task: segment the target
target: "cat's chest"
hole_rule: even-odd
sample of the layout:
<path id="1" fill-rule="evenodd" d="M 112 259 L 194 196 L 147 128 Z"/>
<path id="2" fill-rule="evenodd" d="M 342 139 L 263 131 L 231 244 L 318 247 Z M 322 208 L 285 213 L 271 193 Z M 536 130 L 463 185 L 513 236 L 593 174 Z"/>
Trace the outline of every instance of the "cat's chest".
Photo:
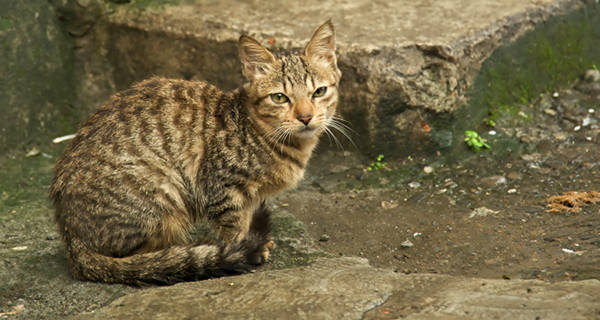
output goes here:
<path id="1" fill-rule="evenodd" d="M 251 184 L 252 192 L 259 198 L 264 199 L 291 188 L 294 188 L 303 177 L 305 171 L 303 167 L 298 167 L 292 164 L 283 162 L 284 163 L 278 163 L 271 167 L 269 171 L 254 180 Z"/>

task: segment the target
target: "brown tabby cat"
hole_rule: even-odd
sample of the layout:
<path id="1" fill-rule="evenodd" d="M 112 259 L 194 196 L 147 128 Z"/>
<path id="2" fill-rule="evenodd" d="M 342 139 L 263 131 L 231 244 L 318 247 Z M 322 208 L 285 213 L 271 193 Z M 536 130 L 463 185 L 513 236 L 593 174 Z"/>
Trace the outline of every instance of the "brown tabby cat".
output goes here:
<path id="1" fill-rule="evenodd" d="M 243 272 L 267 259 L 274 244 L 269 237 L 270 219 L 263 202 L 266 198 L 296 185 L 303 175 L 308 161 L 320 135 L 336 125 L 334 116 L 338 99 L 338 85 L 341 75 L 336 63 L 334 25 L 329 21 L 317 29 L 302 55 L 285 56 L 278 59 L 251 37 L 240 36 L 239 51 L 247 84 L 232 92 L 223 92 L 209 84 L 201 82 L 153 78 L 137 84 L 130 89 L 115 95 L 83 124 L 57 164 L 50 194 L 56 209 L 56 218 L 65 245 L 71 272 L 78 279 L 115 283 L 169 283 Z M 207 220 L 219 234 L 215 244 L 200 243 L 191 237 L 191 230 Z"/>

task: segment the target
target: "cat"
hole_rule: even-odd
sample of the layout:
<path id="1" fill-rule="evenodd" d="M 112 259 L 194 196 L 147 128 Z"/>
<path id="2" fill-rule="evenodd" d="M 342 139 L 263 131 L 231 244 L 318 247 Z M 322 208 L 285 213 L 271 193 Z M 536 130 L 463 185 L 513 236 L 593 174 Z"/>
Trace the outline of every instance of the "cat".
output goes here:
<path id="1" fill-rule="evenodd" d="M 336 62 L 334 28 L 330 19 L 316 30 L 301 55 L 287 55 L 277 58 L 253 38 L 242 34 L 238 42 L 243 74 L 246 80 L 242 87 L 231 92 L 224 92 L 207 83 L 154 77 L 136 84 L 129 89 L 114 95 L 79 128 L 75 137 L 56 164 L 50 193 L 60 234 L 64 242 L 70 273 L 77 279 L 110 283 L 141 284 L 167 284 L 246 272 L 267 260 L 274 243 L 270 236 L 270 214 L 265 205 L 266 199 L 296 185 L 301 178 L 321 134 L 335 128 L 340 72 Z M 218 234 L 216 241 L 202 242 L 192 237 L 192 230 L 199 224 L 206 224 Z"/>

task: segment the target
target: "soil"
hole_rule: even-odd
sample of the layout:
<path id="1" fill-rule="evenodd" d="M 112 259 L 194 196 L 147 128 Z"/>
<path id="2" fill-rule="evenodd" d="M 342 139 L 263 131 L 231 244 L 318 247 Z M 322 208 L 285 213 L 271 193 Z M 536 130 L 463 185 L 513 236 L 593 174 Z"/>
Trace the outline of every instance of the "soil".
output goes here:
<path id="1" fill-rule="evenodd" d="M 275 236 L 278 246 L 271 261 L 262 270 L 309 263 L 311 256 L 323 256 L 315 247 L 330 254 L 367 257 L 372 265 L 389 268 L 405 273 L 439 273 L 472 277 L 564 281 L 600 278 L 600 205 L 591 201 L 581 204 L 579 211 L 567 206 L 564 211 L 551 212 L 548 202 L 551 196 L 573 196 L 572 191 L 585 192 L 600 191 L 600 155 L 598 151 L 600 110 L 600 82 L 582 81 L 570 89 L 543 94 L 531 104 L 519 106 L 520 112 L 494 120 L 496 125 L 480 132 L 494 151 L 501 147 L 500 139 L 513 139 L 519 147 L 499 158 L 487 149 L 477 152 L 465 149 L 459 160 L 441 150 L 438 157 L 416 155 L 403 159 L 370 159 L 349 147 L 345 150 L 333 150 L 324 143 L 311 162 L 306 178 L 297 189 L 278 197 L 269 203 L 276 213 Z M 63 246 L 57 236 L 46 194 L 52 175 L 52 167 L 63 146 L 54 146 L 48 143 L 37 156 L 24 157 L 31 149 L 18 151 L 1 159 L 0 193 L 0 318 L 17 319 L 52 318 L 96 309 L 125 294 L 143 289 L 117 285 L 108 285 L 75 281 L 68 275 Z"/>
<path id="2" fill-rule="evenodd" d="M 518 139 L 522 152 L 498 158 L 483 150 L 468 159 L 456 162 L 441 155 L 439 160 L 414 157 L 402 161 L 388 162 L 383 169 L 367 171 L 369 161 L 357 162 L 357 158 L 346 152 L 323 152 L 315 157 L 308 180 L 299 190 L 279 197 L 279 204 L 284 204 L 306 224 L 309 232 L 323 250 L 335 254 L 367 257 L 374 266 L 389 267 L 404 273 L 438 273 L 474 277 L 516 279 L 537 279 L 550 281 L 600 279 L 600 208 L 593 196 L 578 209 L 567 206 L 561 211 L 550 205 L 553 196 L 569 197 L 569 192 L 594 194 L 600 190 L 599 114 L 600 110 L 600 83 L 582 80 L 571 89 L 543 94 L 531 104 L 519 106 L 520 112 L 496 120 L 496 127 L 487 129 L 499 135 Z M 395 174 L 399 170 L 403 173 L 401 180 Z M 481 136 L 493 137 L 488 133 Z"/>

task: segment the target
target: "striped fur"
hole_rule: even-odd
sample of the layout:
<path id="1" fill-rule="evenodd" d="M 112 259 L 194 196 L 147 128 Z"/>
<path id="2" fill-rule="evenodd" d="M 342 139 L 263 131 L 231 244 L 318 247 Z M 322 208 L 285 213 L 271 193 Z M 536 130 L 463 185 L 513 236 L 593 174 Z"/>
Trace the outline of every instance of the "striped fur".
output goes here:
<path id="1" fill-rule="evenodd" d="M 328 21 L 316 31 L 302 56 L 285 56 L 278 59 L 251 37 L 240 37 L 240 54 L 247 82 L 243 87 L 232 92 L 224 92 L 205 82 L 151 78 L 115 95 L 83 124 L 57 164 L 50 194 L 56 209 L 55 217 L 65 244 L 70 270 L 76 278 L 94 281 L 128 283 L 169 283 L 243 272 L 266 260 L 273 243 L 268 234 L 270 230 L 269 214 L 264 205 L 266 198 L 294 186 L 302 178 L 307 163 L 321 133 L 327 130 L 334 118 L 338 96 L 337 87 L 341 75 L 336 65 L 333 25 Z M 218 235 L 218 240 L 206 243 L 190 236 L 195 226 L 208 222 Z M 277 103 L 278 94 L 285 95 L 287 102 Z"/>

